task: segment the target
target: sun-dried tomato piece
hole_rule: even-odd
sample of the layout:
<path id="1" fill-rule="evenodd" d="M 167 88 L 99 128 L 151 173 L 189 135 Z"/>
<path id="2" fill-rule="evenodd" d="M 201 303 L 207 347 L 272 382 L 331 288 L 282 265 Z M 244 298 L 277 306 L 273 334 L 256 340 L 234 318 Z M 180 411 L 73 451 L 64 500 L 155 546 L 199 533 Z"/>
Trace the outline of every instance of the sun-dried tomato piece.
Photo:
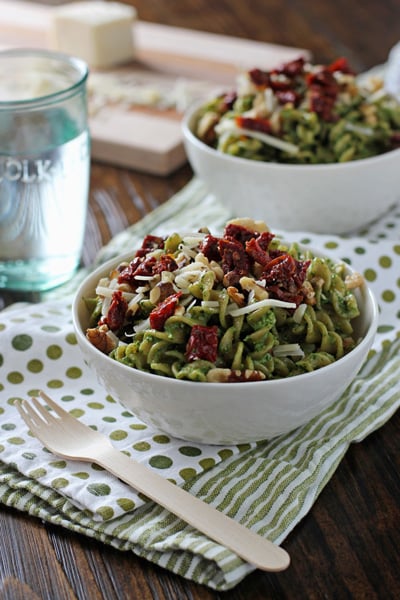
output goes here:
<path id="1" fill-rule="evenodd" d="M 271 259 L 270 253 L 268 252 L 268 248 L 271 242 L 274 237 L 274 234 L 270 232 L 262 232 L 255 238 L 253 238 L 246 242 L 246 252 L 250 255 L 252 259 L 262 265 L 266 265 Z"/>
<path id="2" fill-rule="evenodd" d="M 267 285 L 271 285 L 285 283 L 292 277 L 296 269 L 295 260 L 290 254 L 283 254 L 273 259 L 267 264 L 265 269 L 262 274 L 262 278 L 265 279 Z"/>
<path id="3" fill-rule="evenodd" d="M 353 75 L 354 73 L 349 64 L 347 59 L 344 57 L 339 57 L 328 66 L 327 68 L 331 73 L 338 71 L 344 73 Z"/>
<path id="4" fill-rule="evenodd" d="M 233 105 L 237 98 L 237 94 L 235 91 L 231 91 L 226 93 L 222 96 L 224 107 L 223 107 L 225 111 L 230 110 L 232 109 Z"/>
<path id="5" fill-rule="evenodd" d="M 226 380 L 227 383 L 247 382 L 254 381 L 260 381 L 266 379 L 262 372 L 253 370 L 254 371 L 246 370 L 231 370 Z"/>
<path id="6" fill-rule="evenodd" d="M 283 74 L 291 78 L 295 77 L 302 74 L 304 70 L 305 60 L 302 56 L 298 58 L 293 60 L 285 63 L 280 67 L 273 70 L 274 73 L 278 73 Z"/>
<path id="7" fill-rule="evenodd" d="M 118 290 L 113 293 L 111 303 L 104 320 L 108 326 L 111 331 L 116 331 L 122 327 L 124 323 L 128 305 L 127 301 L 123 297 L 121 291 Z"/>
<path id="8" fill-rule="evenodd" d="M 191 330 L 190 336 L 186 346 L 186 352 L 185 356 L 188 361 L 191 362 L 198 359 L 202 360 L 206 360 L 211 362 L 215 362 L 217 358 L 218 348 L 218 326 L 212 326 L 194 325 Z"/>
<path id="9" fill-rule="evenodd" d="M 118 277 L 118 283 L 127 283 L 134 288 L 140 283 L 134 279 L 137 275 L 145 276 L 153 276 L 153 268 L 157 262 L 155 256 L 150 256 L 143 259 L 137 257 L 122 271 Z"/>
<path id="10" fill-rule="evenodd" d="M 134 276 L 140 275 L 143 276 L 151 276 L 153 273 L 153 269 L 156 264 L 157 260 L 154 256 L 148 256 L 139 264 L 134 274 Z"/>
<path id="11" fill-rule="evenodd" d="M 285 76 L 281 75 L 272 75 L 270 81 L 270 86 L 272 90 L 276 93 L 279 91 L 286 91 L 292 89 L 293 85 L 293 81 Z"/>
<path id="12" fill-rule="evenodd" d="M 166 255 L 162 255 L 154 266 L 152 270 L 152 274 L 158 274 L 164 271 L 168 271 L 171 272 L 177 269 L 178 265 L 175 260 L 173 256 L 168 254 L 164 254 Z"/>
<path id="13" fill-rule="evenodd" d="M 306 78 L 306 82 L 309 87 L 317 87 L 321 89 L 321 93 L 331 96 L 336 96 L 339 90 L 339 86 L 334 76 L 326 67 L 323 67 L 312 73 L 307 74 Z"/>
<path id="14" fill-rule="evenodd" d="M 122 263 L 122 264 L 118 266 L 118 270 L 120 274 L 120 276 L 123 274 L 128 279 L 132 277 L 132 275 L 142 261 L 142 257 L 135 257 L 127 266 Z"/>
<path id="15" fill-rule="evenodd" d="M 261 236 L 258 238 L 253 238 L 246 242 L 246 250 L 247 254 L 251 256 L 252 259 L 263 266 L 270 262 L 271 258 L 266 248 L 268 248 L 268 244 L 263 248 L 264 243 L 260 240 Z M 274 234 L 270 234 L 270 238 L 271 240 Z"/>
<path id="16" fill-rule="evenodd" d="M 257 242 L 260 247 L 264 250 L 270 249 L 269 248 L 269 246 L 272 240 L 275 236 L 275 234 L 268 231 L 262 231 L 257 237 Z"/>
<path id="17" fill-rule="evenodd" d="M 128 266 L 123 269 L 118 277 L 118 283 L 127 283 L 134 288 L 142 283 L 135 278 L 138 276 L 150 277 L 163 271 L 174 271 L 179 267 L 173 257 L 173 256 L 166 254 L 157 259 L 155 256 L 148 256 L 144 255 L 144 257 L 137 256 L 132 260 Z"/>
<path id="18" fill-rule="evenodd" d="M 295 282 L 298 287 L 302 286 L 305 280 L 307 272 L 308 267 L 309 267 L 311 262 L 310 260 L 300 261 L 296 260 L 296 272 L 293 277 Z"/>
<path id="19" fill-rule="evenodd" d="M 279 300 L 287 302 L 295 303 L 297 306 L 303 302 L 304 298 L 304 295 L 300 290 L 297 294 L 294 290 L 292 292 L 277 285 L 273 285 L 271 286 L 267 286 L 267 290 L 270 297 Z"/>
<path id="20" fill-rule="evenodd" d="M 152 251 L 156 249 L 162 249 L 164 246 L 164 240 L 162 237 L 151 235 L 146 235 L 143 240 L 141 248 L 136 251 L 136 256 L 142 257 Z"/>
<path id="21" fill-rule="evenodd" d="M 327 122 L 332 122 L 336 121 L 339 117 L 334 114 L 335 99 L 328 96 L 322 96 L 317 90 L 313 90 L 310 95 L 310 110 L 318 114 L 321 118 L 323 120 Z"/>
<path id="22" fill-rule="evenodd" d="M 339 92 L 339 86 L 333 74 L 326 68 L 322 68 L 316 72 L 308 74 L 306 78 L 306 81 L 309 88 L 309 96 L 310 110 L 318 114 L 324 121 L 334 121 L 338 118 L 333 112 L 337 96 Z"/>
<path id="23" fill-rule="evenodd" d="M 168 297 L 160 304 L 152 310 L 149 316 L 150 324 L 151 328 L 161 331 L 164 327 L 165 322 L 169 317 L 173 315 L 178 304 L 181 296 L 183 292 L 178 292 L 173 294 Z"/>
<path id="24" fill-rule="evenodd" d="M 231 238 L 221 238 L 218 244 L 221 256 L 221 264 L 223 271 L 225 274 L 233 270 L 242 272 L 242 274 L 248 274 L 250 267 L 250 258 L 247 254 L 244 247 L 237 239 Z"/>
<path id="25" fill-rule="evenodd" d="M 272 131 L 271 123 L 268 119 L 264 118 L 256 117 L 258 118 L 248 117 L 239 115 L 235 117 L 236 125 L 240 128 L 247 129 L 253 131 L 258 131 L 263 133 L 270 134 Z"/>
<path id="26" fill-rule="evenodd" d="M 267 87 L 269 86 L 270 78 L 269 72 L 256 68 L 255 68 L 249 71 L 249 77 L 250 79 L 256 86 L 261 87 Z"/>
<path id="27" fill-rule="evenodd" d="M 310 261 L 298 261 L 289 254 L 281 254 L 270 261 L 265 267 L 260 279 L 266 280 L 266 289 L 271 297 L 300 304 L 304 298 L 302 288 Z"/>
<path id="28" fill-rule="evenodd" d="M 228 223 L 224 230 L 224 238 L 233 238 L 238 241 L 243 245 L 252 238 L 257 236 L 258 234 L 252 230 L 242 225 L 234 223 Z"/>
<path id="29" fill-rule="evenodd" d="M 221 264 L 224 274 L 223 282 L 226 287 L 231 286 L 237 286 L 241 277 L 248 275 L 252 264 L 252 259 L 245 249 L 245 242 L 257 235 L 257 233 L 243 226 L 232 223 L 225 228 L 224 234 L 225 236 L 218 241 L 218 246 L 221 257 Z"/>
<path id="30" fill-rule="evenodd" d="M 213 260 L 218 262 L 221 257 L 218 247 L 219 238 L 215 237 L 210 234 L 207 234 L 199 246 L 199 250 L 204 254 L 209 261 Z"/>
<path id="31" fill-rule="evenodd" d="M 393 132 L 390 137 L 390 143 L 392 148 L 396 148 L 400 147 L 400 131 L 396 132 Z"/>

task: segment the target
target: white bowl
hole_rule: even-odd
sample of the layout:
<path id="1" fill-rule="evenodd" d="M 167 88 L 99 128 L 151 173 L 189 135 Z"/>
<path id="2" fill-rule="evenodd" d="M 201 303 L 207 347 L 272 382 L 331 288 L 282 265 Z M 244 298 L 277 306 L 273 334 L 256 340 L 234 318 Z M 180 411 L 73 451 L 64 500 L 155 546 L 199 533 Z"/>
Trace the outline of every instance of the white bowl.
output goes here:
<path id="1" fill-rule="evenodd" d="M 365 285 L 355 291 L 362 314 L 354 321 L 356 334 L 363 339 L 351 352 L 335 362 L 318 370 L 284 379 L 243 383 L 203 383 L 180 380 L 143 372 L 127 366 L 112 359 L 95 348 L 85 337 L 85 331 L 88 326 L 89 314 L 83 298 L 94 297 L 94 290 L 100 277 L 107 275 L 112 268 L 128 257 L 124 255 L 109 261 L 89 275 L 78 289 L 73 304 L 73 321 L 79 346 L 87 363 L 94 371 L 107 392 L 144 422 L 173 436 L 196 442 L 216 444 L 235 444 L 267 439 L 290 431 L 307 422 L 339 398 L 359 370 L 372 344 L 377 327 L 378 311 L 376 302 L 371 292 Z"/>
<path id="2" fill-rule="evenodd" d="M 380 216 L 400 199 L 400 148 L 371 158 L 344 163 L 303 165 L 270 163 L 241 158 L 222 153 L 208 146 L 193 134 L 193 129 L 198 117 L 199 106 L 186 112 L 182 123 L 184 143 L 188 159 L 196 175 L 205 183 L 208 190 L 224 205 L 232 209 L 234 216 L 240 216 L 245 212 L 246 216 L 265 221 L 270 228 L 291 231 L 307 231 L 319 233 L 343 234 L 363 227 Z"/>

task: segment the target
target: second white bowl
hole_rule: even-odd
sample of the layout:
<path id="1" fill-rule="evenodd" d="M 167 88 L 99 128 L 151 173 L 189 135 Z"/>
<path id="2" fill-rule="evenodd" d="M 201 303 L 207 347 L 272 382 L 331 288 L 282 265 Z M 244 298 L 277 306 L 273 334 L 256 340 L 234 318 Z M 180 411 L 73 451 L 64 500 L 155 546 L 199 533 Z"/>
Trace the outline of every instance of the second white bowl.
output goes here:
<path id="1" fill-rule="evenodd" d="M 273 229 L 280 229 L 288 231 L 307 231 L 319 233 L 342 234 L 361 228 L 381 215 L 400 199 L 400 148 L 371 158 L 344 163 L 303 165 L 270 163 L 241 158 L 222 153 L 206 145 L 193 133 L 199 110 L 196 106 L 186 114 L 183 120 L 183 135 L 186 152 L 193 170 L 220 202 L 230 208 L 235 216 L 245 213 L 250 217 L 263 220 Z"/>

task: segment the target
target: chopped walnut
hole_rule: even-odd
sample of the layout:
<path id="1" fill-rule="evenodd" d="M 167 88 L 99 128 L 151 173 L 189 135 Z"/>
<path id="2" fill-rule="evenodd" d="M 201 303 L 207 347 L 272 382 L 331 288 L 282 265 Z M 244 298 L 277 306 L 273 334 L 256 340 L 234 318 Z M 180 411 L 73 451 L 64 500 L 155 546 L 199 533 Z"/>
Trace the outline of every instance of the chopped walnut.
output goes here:
<path id="1" fill-rule="evenodd" d="M 367 82 L 368 88 L 370 92 L 375 92 L 383 88 L 384 82 L 384 80 L 380 77 L 376 77 L 372 76 L 370 77 L 369 77 Z"/>
<path id="2" fill-rule="evenodd" d="M 270 119 L 270 123 L 272 131 L 275 135 L 279 135 L 281 131 L 281 122 L 280 111 L 274 111 L 271 116 Z"/>
<path id="3" fill-rule="evenodd" d="M 363 277 L 360 273 L 356 272 L 355 272 L 350 275 L 346 276 L 345 281 L 345 285 L 348 290 L 363 286 L 364 281 Z"/>
<path id="4" fill-rule="evenodd" d="M 244 276 L 239 281 L 241 286 L 245 291 L 254 293 L 254 298 L 257 300 L 267 299 L 269 296 L 268 292 L 252 278 Z"/>
<path id="5" fill-rule="evenodd" d="M 210 268 L 214 273 L 217 281 L 222 281 L 224 276 L 224 273 L 222 268 L 217 262 L 212 260 L 210 263 Z"/>
<path id="6" fill-rule="evenodd" d="M 105 354 L 109 354 L 112 350 L 116 348 L 118 344 L 118 340 L 114 334 L 109 330 L 108 326 L 104 324 L 96 328 L 89 328 L 86 332 L 86 336 L 89 342 L 99 350 Z"/>
<path id="7" fill-rule="evenodd" d="M 269 231 L 269 229 L 265 222 L 258 220 L 257 221 L 250 218 L 244 217 L 246 218 L 236 218 L 228 221 L 227 224 L 228 226 L 230 224 L 239 225 L 248 229 L 252 231 L 260 233 Z"/>
<path id="8" fill-rule="evenodd" d="M 218 113 L 212 111 L 208 111 L 201 117 L 198 123 L 197 134 L 199 138 L 204 139 L 208 139 L 214 130 L 214 126 L 218 123 L 219 119 Z"/>
<path id="9" fill-rule="evenodd" d="M 302 287 L 302 291 L 305 297 L 305 303 L 311 305 L 315 304 L 316 302 L 315 292 L 313 287 L 311 283 L 308 280 L 304 281 Z M 324 280 L 320 280 L 322 281 L 322 285 Z"/>
<path id="10" fill-rule="evenodd" d="M 214 368 L 207 372 L 207 381 L 211 383 L 222 383 L 245 382 L 265 380 L 265 374 L 260 371 L 248 369 L 244 370 L 234 370 L 227 368 Z"/>
<path id="11" fill-rule="evenodd" d="M 233 286 L 228 286 L 227 288 L 227 292 L 231 300 L 236 303 L 239 307 L 241 307 L 245 305 L 245 299 L 243 294 L 239 292 L 237 288 Z"/>
<path id="12" fill-rule="evenodd" d="M 254 118 L 265 118 L 269 116 L 270 112 L 266 106 L 265 97 L 264 93 L 259 93 L 255 95 L 252 108 L 246 112 L 246 116 Z"/>
<path id="13" fill-rule="evenodd" d="M 195 262 L 197 262 L 204 265 L 204 266 L 209 267 L 209 261 L 207 257 L 201 252 L 198 252 L 195 257 Z"/>
<path id="14" fill-rule="evenodd" d="M 363 115 L 367 124 L 371 126 L 375 126 L 378 122 L 378 118 L 377 109 L 375 105 L 373 104 L 366 104 L 360 107 L 360 111 Z"/>

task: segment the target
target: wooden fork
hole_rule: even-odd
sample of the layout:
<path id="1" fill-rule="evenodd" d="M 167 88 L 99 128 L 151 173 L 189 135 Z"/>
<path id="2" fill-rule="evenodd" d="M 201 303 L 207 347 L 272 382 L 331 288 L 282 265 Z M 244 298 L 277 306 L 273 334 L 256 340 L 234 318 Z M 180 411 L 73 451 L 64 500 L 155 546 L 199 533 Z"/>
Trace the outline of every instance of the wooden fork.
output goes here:
<path id="1" fill-rule="evenodd" d="M 43 392 L 39 392 L 41 397 L 55 414 L 53 414 L 34 397 L 30 402 L 24 400 L 15 402 L 16 406 L 21 416 L 32 433 L 51 451 L 55 454 L 68 459 L 95 462 L 146 496 L 162 506 L 213 540 L 232 550 L 241 558 L 260 569 L 267 571 L 281 571 L 289 566 L 290 558 L 287 552 L 267 539 L 262 537 L 176 485 L 114 448 L 104 435 L 91 429 L 65 411 Z"/>

